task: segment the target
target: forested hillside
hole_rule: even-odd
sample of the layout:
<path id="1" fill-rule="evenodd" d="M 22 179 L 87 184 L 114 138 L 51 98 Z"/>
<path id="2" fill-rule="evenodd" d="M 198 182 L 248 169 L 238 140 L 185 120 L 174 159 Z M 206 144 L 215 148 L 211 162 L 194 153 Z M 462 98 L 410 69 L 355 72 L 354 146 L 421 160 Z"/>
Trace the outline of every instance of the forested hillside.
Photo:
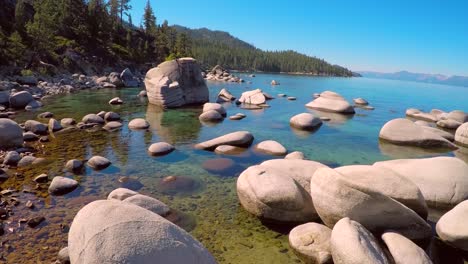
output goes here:
<path id="1" fill-rule="evenodd" d="M 291 50 L 285 51 L 263 51 L 256 48 L 252 45 L 238 39 L 226 32 L 218 31 L 212 31 L 206 28 L 198 29 L 191 29 L 180 26 L 174 26 L 178 32 L 187 34 L 192 40 L 192 52 L 194 56 L 203 66 L 208 67 L 215 65 L 222 65 L 227 68 L 245 71 L 285 72 L 292 73 L 304 73 L 320 75 L 347 76 L 351 76 L 354 74 L 347 69 L 336 65 L 332 65 L 321 59 L 304 55 Z"/>
<path id="2" fill-rule="evenodd" d="M 158 24 L 152 7 L 147 0 L 141 25 L 134 25 L 130 14 L 131 0 L 0 0 L 0 66 L 7 66 L 24 75 L 34 72 L 53 75 L 61 71 L 91 73 L 99 72 L 108 67 L 117 67 L 131 65 L 146 68 L 167 60 L 187 56 L 194 56 L 206 69 L 218 64 L 229 69 L 249 71 L 284 72 L 340 76 L 352 76 L 352 72 L 340 66 L 332 65 L 321 59 L 311 57 L 292 51 L 263 51 L 247 43 L 232 36 L 226 32 L 203 29 L 194 30 L 179 26 L 169 26 L 168 20 Z"/>

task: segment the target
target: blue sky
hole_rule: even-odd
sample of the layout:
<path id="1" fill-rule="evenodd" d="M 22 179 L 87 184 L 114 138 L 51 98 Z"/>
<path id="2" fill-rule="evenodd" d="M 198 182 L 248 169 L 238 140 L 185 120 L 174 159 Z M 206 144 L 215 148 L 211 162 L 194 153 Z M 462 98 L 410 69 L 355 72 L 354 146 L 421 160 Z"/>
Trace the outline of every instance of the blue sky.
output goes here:
<path id="1" fill-rule="evenodd" d="M 389 1 L 367 0 L 358 1 L 334 0 L 291 0 L 287 1 L 273 0 L 234 0 L 230 1 L 210 0 L 150 0 L 159 24 L 166 18 L 170 24 L 177 24 L 193 28 L 206 27 L 210 29 L 225 31 L 264 50 L 279 50 L 292 49 L 308 55 L 313 55 L 354 70 L 371 70 L 387 72 L 406 70 L 418 72 L 468 76 L 468 1 L 398 0 Z M 132 17 L 135 24 L 139 24 L 146 0 L 132 0 Z"/>

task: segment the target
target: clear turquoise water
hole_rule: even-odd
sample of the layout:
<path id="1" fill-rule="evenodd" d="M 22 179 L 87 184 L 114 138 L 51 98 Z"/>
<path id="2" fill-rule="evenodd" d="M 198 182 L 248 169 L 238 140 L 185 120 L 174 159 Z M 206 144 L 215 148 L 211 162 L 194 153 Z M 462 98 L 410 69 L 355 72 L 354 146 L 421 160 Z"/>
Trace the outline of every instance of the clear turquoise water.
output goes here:
<path id="1" fill-rule="evenodd" d="M 195 143 L 238 130 L 249 130 L 255 137 L 254 144 L 270 138 L 281 143 L 290 151 L 303 151 L 309 159 L 320 161 L 333 167 L 351 164 L 370 164 L 376 161 L 394 158 L 442 155 L 456 155 L 468 160 L 467 155 L 461 152 L 433 153 L 411 148 L 398 147 L 379 142 L 378 135 L 381 126 L 390 119 L 404 117 L 405 109 L 413 107 L 428 111 L 437 108 L 447 111 L 458 109 L 468 111 L 468 88 L 395 81 L 360 78 L 330 78 L 298 76 L 258 74 L 256 78 L 242 77 L 253 84 L 208 83 L 212 103 L 221 88 L 226 88 L 238 98 L 243 91 L 259 88 L 272 95 L 283 93 L 298 98 L 294 102 L 280 97 L 267 103 L 272 107 L 259 110 L 244 110 L 232 104 L 224 104 L 229 116 L 239 112 L 247 114 L 247 118 L 240 121 L 225 120 L 217 125 L 203 125 L 197 120 L 202 107 L 194 107 L 162 111 L 136 96 L 140 89 L 132 88 L 113 90 L 93 90 L 47 99 L 41 111 L 52 111 L 57 119 L 72 117 L 80 120 L 85 114 L 98 112 L 102 110 L 119 112 L 126 125 L 131 118 L 144 117 L 152 124 L 148 131 L 131 131 L 125 126 L 119 131 L 110 133 L 102 131 L 81 131 L 59 135 L 44 145 L 36 156 L 47 157 L 48 165 L 23 170 L 24 177 L 10 179 L 0 186 L 4 188 L 13 186 L 19 190 L 34 189 L 31 179 L 41 173 L 74 177 L 80 182 L 80 187 L 72 193 L 62 197 L 51 197 L 46 192 L 47 186 L 41 186 L 35 193 L 21 192 L 17 194 L 20 201 L 32 200 L 36 205 L 36 209 L 30 210 L 21 205 L 17 207 L 11 222 L 4 225 L 13 230 L 0 238 L 10 246 L 3 254 L 8 263 L 50 262 L 61 247 L 65 246 L 67 230 L 76 212 L 85 204 L 96 199 L 103 199 L 112 190 L 123 185 L 160 199 L 179 212 L 178 224 L 190 232 L 206 246 L 221 263 L 291 263 L 299 262 L 289 248 L 285 230 L 265 225 L 244 211 L 238 203 L 235 187 L 236 177 L 247 167 L 272 158 L 249 151 L 234 157 L 222 157 L 214 153 L 192 149 Z M 357 113 L 352 117 L 317 112 L 307 109 L 304 105 L 312 100 L 312 94 L 326 90 L 338 92 L 348 99 L 364 97 L 376 110 L 370 111 L 357 108 Z M 94 155 L 101 155 L 110 159 L 113 164 L 110 168 L 97 172 L 88 169 L 81 175 L 66 174 L 62 170 L 66 161 L 73 158 L 86 159 Z M 303 112 L 310 112 L 333 118 L 313 133 L 297 132 L 289 127 L 289 118 Z M 161 179 L 169 175 L 182 176 L 194 181 L 191 187 L 168 191 L 161 188 Z M 145 152 L 150 143 L 165 141 L 175 145 L 176 151 L 162 158 L 151 157 Z M 15 220 L 43 214 L 47 220 L 36 229 L 18 226 Z M 203 164 L 217 158 L 229 158 L 235 164 L 219 171 L 205 170 Z M 120 106 L 111 106 L 106 103 L 115 96 L 121 97 L 126 103 Z M 39 113 L 18 113 L 17 122 L 33 118 Z M 130 177 L 131 183 L 121 184 L 118 179 L 124 176 Z M 269 85 L 273 78 L 282 84 L 274 87 Z"/>

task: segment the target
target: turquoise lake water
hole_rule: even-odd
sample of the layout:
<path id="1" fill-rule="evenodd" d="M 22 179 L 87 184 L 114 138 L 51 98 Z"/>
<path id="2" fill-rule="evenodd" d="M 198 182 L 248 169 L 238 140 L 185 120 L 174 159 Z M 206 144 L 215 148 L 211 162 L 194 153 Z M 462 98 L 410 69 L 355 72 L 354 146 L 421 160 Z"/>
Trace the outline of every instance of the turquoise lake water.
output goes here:
<path id="1" fill-rule="evenodd" d="M 290 151 L 303 151 L 308 159 L 319 161 L 333 167 L 354 164 L 368 164 L 385 159 L 420 157 L 442 155 L 458 156 L 468 162 L 468 151 L 464 149 L 453 152 L 437 153 L 419 149 L 400 147 L 380 142 L 378 136 L 380 128 L 390 119 L 404 117 L 406 108 L 417 108 L 427 111 L 436 108 L 447 111 L 456 110 L 468 111 L 468 87 L 458 87 L 409 82 L 360 78 L 338 78 L 261 74 L 254 78 L 240 74 L 248 83 L 237 84 L 209 82 L 210 98 L 213 103 L 219 90 L 226 88 L 238 98 L 245 91 L 259 88 L 274 96 L 281 93 L 296 97 L 295 102 L 279 97 L 267 103 L 272 107 L 259 110 L 244 110 L 234 104 L 224 104 L 229 116 L 242 112 L 248 116 L 240 121 L 225 120 L 217 125 L 202 125 L 198 119 L 202 107 L 192 107 L 165 111 L 147 104 L 146 99 L 138 98 L 139 88 L 89 90 L 74 94 L 49 98 L 39 112 L 52 111 L 57 119 L 71 117 L 80 120 L 84 115 L 101 111 L 113 111 L 120 114 L 124 122 L 124 127 L 119 131 L 110 133 L 100 130 L 80 131 L 57 135 L 50 142 L 41 146 L 42 152 L 35 155 L 49 159 L 48 165 L 22 171 L 24 177 L 9 180 L 0 186 L 4 188 L 14 186 L 19 190 L 34 189 L 33 193 L 23 191 L 17 194 L 21 201 L 33 200 L 37 208 L 31 211 L 19 205 L 14 218 L 25 218 L 36 215 L 45 215 L 46 221 L 37 228 L 17 227 L 17 222 L 6 223 L 5 227 L 13 230 L 2 237 L 10 247 L 3 252 L 3 257 L 10 263 L 50 263 L 60 248 L 66 246 L 67 229 L 77 211 L 88 202 L 98 199 L 104 199 L 109 192 L 120 186 L 128 187 L 162 200 L 178 212 L 175 221 L 202 242 L 221 263 L 295 263 L 299 261 L 290 250 L 287 240 L 287 231 L 280 227 L 264 224 L 244 211 L 238 203 L 235 186 L 237 176 L 247 167 L 275 157 L 258 154 L 250 150 L 236 156 L 221 156 L 214 153 L 193 149 L 193 144 L 235 131 L 244 130 L 250 131 L 255 137 L 254 144 L 264 140 L 277 140 Z M 348 116 L 318 112 L 307 109 L 304 105 L 314 99 L 312 95 L 327 90 L 338 92 L 351 102 L 353 98 L 362 97 L 369 101 L 375 110 L 356 109 L 356 115 Z M 41 173 L 47 173 L 51 176 L 62 175 L 73 177 L 80 182 L 80 188 L 65 196 L 53 197 L 48 195 L 46 185 L 36 189 L 31 179 Z M 94 155 L 109 157 L 113 164 L 110 168 L 98 172 L 88 169 L 80 175 L 73 175 L 62 172 L 65 161 L 73 158 L 86 159 Z M 289 118 L 303 112 L 309 112 L 330 117 L 332 121 L 326 122 L 315 132 L 299 132 L 289 127 Z M 165 157 L 157 158 L 149 156 L 146 151 L 150 144 L 164 140 L 178 149 Z M 150 122 L 151 128 L 146 131 L 130 131 L 126 125 L 130 119 L 141 117 Z M 181 177 L 180 186 L 165 186 L 162 178 L 171 175 Z M 17 115 L 16 121 L 21 122 L 35 117 L 38 113 L 24 112 Z M 110 106 L 107 102 L 117 95 L 126 103 L 120 106 Z M 279 86 L 268 85 L 274 79 L 280 82 Z"/>

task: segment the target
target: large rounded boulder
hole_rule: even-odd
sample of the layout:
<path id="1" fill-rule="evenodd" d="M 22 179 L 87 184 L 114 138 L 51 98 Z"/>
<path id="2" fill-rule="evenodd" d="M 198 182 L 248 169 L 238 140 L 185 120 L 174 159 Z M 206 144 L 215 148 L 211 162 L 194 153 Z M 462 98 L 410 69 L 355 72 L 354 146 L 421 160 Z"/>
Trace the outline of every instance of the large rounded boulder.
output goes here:
<path id="1" fill-rule="evenodd" d="M 388 259 L 376 238 L 361 224 L 348 218 L 342 218 L 335 226 L 332 231 L 330 242 L 333 259 L 334 264 L 388 264 L 392 263 Z"/>
<path id="2" fill-rule="evenodd" d="M 458 127 L 455 134 L 455 142 L 460 145 L 466 147 L 468 147 L 468 122 L 466 122 Z"/>
<path id="3" fill-rule="evenodd" d="M 9 119 L 5 118 L 0 118 L 0 148 L 5 148 L 18 147 L 22 146 L 23 142 L 23 131 L 19 125 L 15 122 Z"/>
<path id="4" fill-rule="evenodd" d="M 426 148 L 443 148 L 456 149 L 457 147 L 451 142 L 440 135 L 431 131 L 427 130 L 411 121 L 407 119 L 400 118 L 394 119 L 386 123 L 381 129 L 379 134 L 379 138 L 386 141 L 397 145 L 401 145 L 414 146 Z"/>
<path id="5" fill-rule="evenodd" d="M 195 263 L 200 264 L 217 263 L 201 243 L 195 240 L 190 234 L 158 215 L 137 205 L 112 199 L 92 202 L 81 209 L 75 217 L 69 231 L 68 240 L 68 246 L 71 263 L 77 264 L 92 263 L 137 263 L 141 264 L 166 263 Z"/>
<path id="6" fill-rule="evenodd" d="M 290 122 L 291 127 L 302 130 L 314 130 L 322 125 L 322 121 L 320 118 L 316 117 L 312 114 L 308 113 L 302 113 L 291 117 Z"/>
<path id="7" fill-rule="evenodd" d="M 33 96 L 28 92 L 26 91 L 20 91 L 22 92 L 18 92 L 11 95 L 9 99 L 10 107 L 17 109 L 21 109 L 25 108 L 28 104 L 34 100 Z"/>
<path id="8" fill-rule="evenodd" d="M 463 201 L 468 199 L 468 165 L 460 159 L 452 157 L 434 157 L 436 158 L 416 159 L 405 159 L 377 162 L 372 166 L 383 167 L 390 170 L 408 179 L 417 185 L 421 191 L 427 204 L 432 207 L 443 208 L 452 207 Z"/>
<path id="9" fill-rule="evenodd" d="M 399 202 L 370 187 L 355 183 L 335 170 L 327 168 L 320 168 L 314 174 L 311 181 L 311 194 L 315 209 L 324 223 L 329 227 L 333 227 L 341 218 L 347 217 L 360 223 L 372 232 L 377 232 L 388 229 L 394 230 L 412 239 L 427 239 L 431 234 L 431 228 L 427 222 L 412 210 Z"/>
<path id="10" fill-rule="evenodd" d="M 345 166 L 337 168 L 335 170 L 354 183 L 359 185 L 366 186 L 369 188 L 381 193 L 398 201 L 414 211 L 424 219 L 426 219 L 428 212 L 428 208 L 423 195 L 415 183 L 391 170 L 385 168 L 365 165 L 354 165 L 350 166 Z"/>
<path id="11" fill-rule="evenodd" d="M 339 94 L 334 92 L 326 91 L 321 93 L 319 97 L 315 99 L 311 102 L 306 105 L 307 107 L 323 111 L 338 113 L 345 114 L 354 114 L 355 110 L 347 100 Z"/>
<path id="12" fill-rule="evenodd" d="M 468 201 L 464 201 L 442 216 L 437 223 L 436 228 L 437 233 L 440 238 L 447 243 L 465 251 L 468 251 L 468 226 L 466 222 L 468 218 Z"/>
<path id="13" fill-rule="evenodd" d="M 312 203 L 312 199 L 309 192 L 310 186 L 310 180 L 315 171 L 320 168 L 326 168 L 326 166 L 318 162 L 302 160 L 292 160 L 277 159 L 266 161 L 259 165 L 250 167 L 243 172 L 239 177 L 237 181 L 237 191 L 240 202 L 247 211 L 261 218 L 283 222 L 304 222 L 318 219 L 318 218 Z"/>
<path id="14" fill-rule="evenodd" d="M 200 67 L 194 58 L 183 58 L 175 60 L 164 62 L 159 65 L 155 68 L 150 69 L 147 73 L 145 79 L 145 85 L 149 102 L 153 104 L 171 108 L 192 104 L 201 104 L 209 101 L 209 93 L 208 88 L 202 76 Z"/>

